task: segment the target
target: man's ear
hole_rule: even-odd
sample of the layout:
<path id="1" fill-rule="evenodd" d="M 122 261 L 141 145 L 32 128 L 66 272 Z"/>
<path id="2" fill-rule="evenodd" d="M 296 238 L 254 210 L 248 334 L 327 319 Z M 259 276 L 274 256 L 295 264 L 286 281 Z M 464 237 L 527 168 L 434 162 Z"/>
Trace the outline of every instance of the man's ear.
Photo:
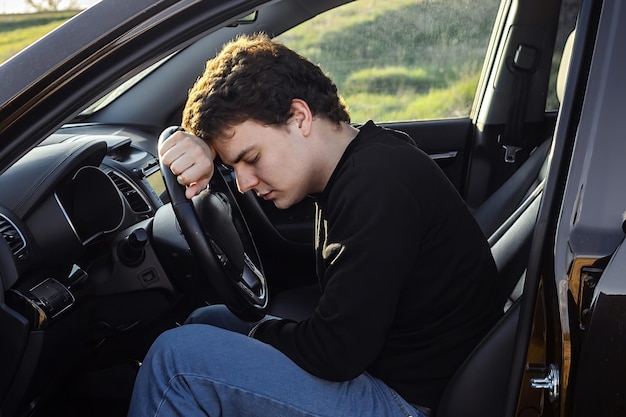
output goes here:
<path id="1" fill-rule="evenodd" d="M 312 128 L 313 116 L 311 111 L 308 105 L 304 100 L 295 98 L 291 101 L 292 119 L 295 123 L 297 127 L 301 132 L 303 136 L 309 136 Z"/>

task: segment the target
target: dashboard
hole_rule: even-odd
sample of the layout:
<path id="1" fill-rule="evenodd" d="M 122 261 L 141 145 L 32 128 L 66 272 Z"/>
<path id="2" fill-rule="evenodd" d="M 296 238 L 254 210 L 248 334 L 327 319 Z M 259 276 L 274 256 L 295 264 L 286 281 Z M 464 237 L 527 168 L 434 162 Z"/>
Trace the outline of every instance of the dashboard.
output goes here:
<path id="1" fill-rule="evenodd" d="M 44 140 L 0 175 L 0 282 L 4 291 L 0 295 L 0 326 L 10 330 L 11 340 L 0 345 L 0 363 L 10 365 L 7 374 L 20 374 L 19 381 L 12 379 L 12 390 L 29 402 L 45 387 L 51 386 L 72 368 L 83 366 L 91 371 L 104 367 L 143 358 L 151 342 L 164 330 L 180 324 L 196 307 L 221 302 L 207 269 L 194 257 L 175 215 L 161 174 L 157 153 L 158 129 L 94 124 L 67 125 Z M 260 260 L 247 225 L 234 201 L 238 198 L 258 199 L 251 193 L 234 197 L 235 175 L 225 167 L 218 166 L 220 174 L 211 179 L 211 193 L 203 193 L 193 200 L 194 208 L 206 236 L 219 235 L 225 220 L 232 220 L 232 227 L 242 240 L 233 240 L 235 249 L 249 267 L 243 269 L 242 281 L 253 288 L 261 275 Z M 221 211 L 208 210 L 215 204 Z M 218 259 L 239 259 L 235 256 Z"/>
<path id="2" fill-rule="evenodd" d="M 87 310 L 90 322 L 97 321 L 103 328 L 118 329 L 143 320 L 145 316 L 167 308 L 176 291 L 167 272 L 167 260 L 189 252 L 186 243 L 179 232 L 172 211 L 164 208 L 158 229 L 168 236 L 160 240 L 161 248 L 154 244 L 153 225 L 155 215 L 168 199 L 156 156 L 156 139 L 151 131 L 96 125 L 79 125 L 62 128 L 33 149 L 0 176 L 0 252 L 9 251 L 0 273 L 7 305 L 25 318 L 24 331 L 36 331 L 64 327 L 63 320 L 74 311 Z M 119 298 L 131 293 L 139 295 L 137 304 L 119 304 Z M 141 303 L 142 291 L 149 298 L 155 298 L 154 293 L 160 294 L 156 303 Z M 167 254 L 164 263 L 157 254 L 157 250 Z M 95 296 L 101 299 L 99 303 L 85 302 Z"/>
<path id="3" fill-rule="evenodd" d="M 211 296 L 206 280 L 198 271 L 169 202 L 157 159 L 157 129 L 90 124 L 65 126 L 47 138 L 0 175 L 0 282 L 4 291 L 0 293 L 0 325 L 12 335 L 0 345 L 0 355 L 5 375 L 21 375 L 18 379 L 4 378 L 0 382 L 11 381 L 10 394 L 16 397 L 5 404 L 33 401 L 43 387 L 50 386 L 88 358 L 88 366 L 96 369 L 112 361 L 123 363 L 130 357 L 141 358 L 148 344 L 165 326 L 172 326 L 200 301 L 188 299 L 186 292 L 206 302 Z M 111 345 L 123 346 L 122 350 L 110 349 Z M 117 359 L 97 355 L 120 355 Z"/>

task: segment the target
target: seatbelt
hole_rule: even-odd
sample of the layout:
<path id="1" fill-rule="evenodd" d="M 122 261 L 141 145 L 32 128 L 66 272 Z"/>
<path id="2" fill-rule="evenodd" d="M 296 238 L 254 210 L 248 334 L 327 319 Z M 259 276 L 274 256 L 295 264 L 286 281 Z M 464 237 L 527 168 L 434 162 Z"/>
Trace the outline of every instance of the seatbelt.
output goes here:
<path id="1" fill-rule="evenodd" d="M 504 135 L 499 138 L 499 142 L 505 150 L 504 161 L 508 163 L 515 163 L 517 152 L 525 147 L 525 142 L 523 132 L 524 125 L 531 79 L 534 72 L 537 52 L 536 48 L 526 45 L 519 45 L 516 51 L 511 67 L 513 74 L 513 79 L 509 111 L 506 125 Z"/>

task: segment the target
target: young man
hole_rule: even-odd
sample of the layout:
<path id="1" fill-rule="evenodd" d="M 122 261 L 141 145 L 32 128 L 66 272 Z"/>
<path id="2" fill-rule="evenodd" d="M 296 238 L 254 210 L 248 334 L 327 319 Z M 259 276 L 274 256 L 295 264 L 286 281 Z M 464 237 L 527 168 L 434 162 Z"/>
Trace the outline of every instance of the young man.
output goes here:
<path id="1" fill-rule="evenodd" d="M 405 135 L 379 127 L 370 121 L 359 128 L 354 127 L 333 83 L 313 64 L 292 51 L 262 35 L 238 38 L 207 63 L 206 71 L 191 90 L 183 115 L 184 132 L 178 132 L 165 142 L 159 152 L 191 197 L 207 186 L 216 156 L 235 170 L 239 191 L 250 191 L 284 209 L 310 195 L 317 203 L 316 236 L 317 269 L 322 296 L 311 318 L 299 322 L 271 317 L 255 326 L 237 321 L 223 308 L 214 306 L 194 312 L 186 325 L 162 334 L 151 348 L 138 375 L 130 411 L 130 416 L 425 416 L 435 408 L 450 377 L 502 313 L 503 300 L 496 298 L 496 268 L 484 236 L 463 202 L 436 164 Z"/>

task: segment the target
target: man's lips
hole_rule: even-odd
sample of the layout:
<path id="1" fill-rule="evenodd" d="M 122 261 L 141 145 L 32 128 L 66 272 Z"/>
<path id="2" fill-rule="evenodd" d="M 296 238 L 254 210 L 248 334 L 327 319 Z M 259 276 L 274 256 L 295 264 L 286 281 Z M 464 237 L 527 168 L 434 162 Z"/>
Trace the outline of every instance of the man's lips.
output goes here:
<path id="1" fill-rule="evenodd" d="M 271 199 L 272 191 L 268 191 L 270 192 L 261 193 L 263 192 L 257 192 L 258 197 L 265 199 L 263 200 L 267 200 Z"/>

